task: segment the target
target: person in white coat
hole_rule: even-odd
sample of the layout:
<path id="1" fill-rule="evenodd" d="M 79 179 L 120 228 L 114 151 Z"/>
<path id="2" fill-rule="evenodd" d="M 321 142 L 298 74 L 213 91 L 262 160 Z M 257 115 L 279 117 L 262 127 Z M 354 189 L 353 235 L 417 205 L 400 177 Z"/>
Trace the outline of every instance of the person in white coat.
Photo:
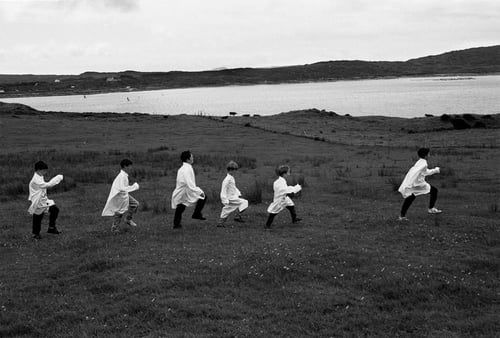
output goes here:
<path id="1" fill-rule="evenodd" d="M 206 218 L 201 214 L 206 201 L 206 196 L 202 189 L 196 186 L 195 175 L 192 165 L 194 162 L 194 155 L 189 151 L 185 151 L 181 153 L 182 166 L 178 169 L 176 181 L 176 187 L 172 194 L 171 203 L 172 209 L 175 209 L 175 213 L 173 223 L 173 228 L 176 229 L 181 228 L 182 215 L 185 209 L 190 206 L 195 205 L 195 209 L 192 216 L 193 219 L 206 220 Z"/>
<path id="2" fill-rule="evenodd" d="M 120 163 L 121 170 L 114 180 L 105 206 L 102 212 L 102 216 L 110 216 L 114 217 L 111 229 L 112 232 L 117 232 L 123 216 L 126 212 L 126 224 L 134 227 L 138 225 L 132 220 L 134 213 L 136 213 L 139 206 L 139 202 L 129 194 L 139 189 L 139 185 L 136 181 L 133 185 L 129 185 L 129 181 L 128 177 L 133 163 L 128 159 L 123 159 Z"/>
<path id="3" fill-rule="evenodd" d="M 32 231 L 34 239 L 41 239 L 40 232 L 41 228 L 41 224 L 44 214 L 49 213 L 49 225 L 47 233 L 54 234 L 59 234 L 60 232 L 56 226 L 56 221 L 59 213 L 59 209 L 56 205 L 55 202 L 47 197 L 47 189 L 55 186 L 63 180 L 63 175 L 57 175 L 48 182 L 45 182 L 44 176 L 48 170 L 47 164 L 42 161 L 35 162 L 35 172 L 29 184 L 29 195 L 28 200 L 32 203 L 28 209 L 29 214 L 33 215 L 33 220 Z"/>
<path id="4" fill-rule="evenodd" d="M 248 200 L 241 198 L 241 194 L 240 190 L 236 186 L 235 181 L 234 174 L 238 169 L 239 167 L 237 163 L 231 160 L 226 166 L 227 174 L 225 178 L 222 183 L 220 195 L 221 201 L 223 206 L 217 226 L 219 227 L 223 227 L 229 215 L 236 210 L 238 210 L 238 214 L 235 216 L 234 220 L 238 222 L 244 222 L 241 215 L 248 207 Z"/>
<path id="5" fill-rule="evenodd" d="M 292 219 L 292 223 L 296 223 L 302 220 L 296 216 L 295 205 L 290 197 L 299 192 L 302 188 L 298 183 L 294 186 L 288 186 L 286 179 L 283 177 L 290 175 L 290 167 L 286 165 L 282 165 L 277 168 L 278 179 L 273 183 L 273 188 L 274 192 L 273 201 L 270 205 L 267 210 L 268 214 L 268 218 L 266 224 L 266 228 L 270 228 L 275 217 L 275 216 L 285 208 L 289 210 Z"/>
<path id="6" fill-rule="evenodd" d="M 426 159 L 429 155 L 430 150 L 427 148 L 420 148 L 417 153 L 420 158 L 408 172 L 398 190 L 405 199 L 402 206 L 400 216 L 397 218 L 401 221 L 408 221 L 406 214 L 410 206 L 417 196 L 430 193 L 430 198 L 428 212 L 430 214 L 437 214 L 443 211 L 434 207 L 437 199 L 438 189 L 432 186 L 425 181 L 425 177 L 435 174 L 440 172 L 440 168 L 428 169 L 428 164 Z"/>

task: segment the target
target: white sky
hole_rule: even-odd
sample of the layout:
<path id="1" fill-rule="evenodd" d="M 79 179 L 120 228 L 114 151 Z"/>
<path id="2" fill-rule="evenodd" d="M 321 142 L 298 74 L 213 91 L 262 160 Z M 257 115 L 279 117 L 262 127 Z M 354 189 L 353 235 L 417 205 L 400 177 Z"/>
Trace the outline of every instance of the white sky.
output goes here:
<path id="1" fill-rule="evenodd" d="M 76 74 L 86 71 L 112 71 L 135 70 L 139 71 L 206 70 L 221 67 L 262 67 L 303 64 L 332 60 L 370 60 L 399 61 L 461 49 L 500 44 L 500 0 L 0 0 L 0 74 L 30 73 L 37 74 Z"/>

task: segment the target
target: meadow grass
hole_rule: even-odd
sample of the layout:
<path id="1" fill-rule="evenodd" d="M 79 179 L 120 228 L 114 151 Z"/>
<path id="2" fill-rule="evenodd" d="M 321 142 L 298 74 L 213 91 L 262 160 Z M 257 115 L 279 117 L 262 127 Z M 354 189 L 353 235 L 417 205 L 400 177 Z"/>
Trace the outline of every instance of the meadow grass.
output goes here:
<path id="1" fill-rule="evenodd" d="M 293 134 L 295 121 L 322 125 L 321 130 L 335 129 L 342 139 L 349 140 L 346 120 L 336 126 L 337 117 L 283 117 L 258 118 L 268 130 L 244 126 L 246 118 L 216 119 L 188 116 L 155 117 L 151 116 L 82 114 L 43 114 L 35 115 L 2 115 L 0 162 L 0 187 L 3 209 L 0 219 L 0 337 L 159 337 L 302 337 L 365 336 L 494 337 L 500 332 L 499 318 L 500 237 L 498 226 L 498 147 L 481 147 L 492 135 L 480 130 L 432 132 L 431 140 L 441 140 L 440 146 L 429 161 L 431 166 L 442 166 L 442 175 L 429 176 L 428 181 L 439 188 L 438 206 L 445 211 L 440 215 L 426 215 L 428 196 L 418 197 L 408 213 L 409 223 L 396 221 L 403 198 L 394 190 L 414 160 L 419 135 L 400 130 L 410 122 L 383 119 L 386 129 L 366 129 L 363 139 L 353 129 L 349 143 L 323 142 Z M 39 159 L 49 163 L 49 177 L 59 173 L 66 175 L 62 185 L 49 193 L 61 209 L 58 225 L 63 233 L 57 236 L 42 233 L 42 241 L 31 240 L 31 218 L 27 213 L 27 185 L 33 173 L 32 166 Z M 185 212 L 182 231 L 173 231 L 170 203 L 181 150 L 193 150 L 197 183 L 208 194 L 205 223 L 190 219 L 190 208 Z M 129 180 L 139 182 L 141 189 L 131 194 L 141 202 L 136 229 L 123 226 L 117 235 L 110 232 L 111 219 L 100 216 L 121 159 L 127 157 L 135 163 Z M 286 210 L 278 215 L 271 231 L 265 231 L 266 209 L 272 198 L 272 182 L 276 179 L 274 170 L 278 164 L 289 164 L 293 170 L 288 182 L 305 186 L 295 204 L 302 223 L 292 224 Z M 234 223 L 230 217 L 225 229 L 215 228 L 221 208 L 218 196 L 229 158 L 240 163 L 236 184 L 252 204 L 245 214 L 246 224 Z M 372 142 L 393 132 L 397 143 Z M 419 130 L 421 123 L 418 119 L 412 129 Z M 350 118 L 354 126 L 360 121 Z"/>

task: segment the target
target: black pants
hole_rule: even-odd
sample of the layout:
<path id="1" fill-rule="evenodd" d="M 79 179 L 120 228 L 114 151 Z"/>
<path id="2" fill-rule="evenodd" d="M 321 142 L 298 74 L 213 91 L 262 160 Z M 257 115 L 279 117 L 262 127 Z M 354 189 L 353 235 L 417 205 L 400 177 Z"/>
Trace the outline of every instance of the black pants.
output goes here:
<path id="1" fill-rule="evenodd" d="M 292 218 L 292 222 L 295 223 L 297 219 L 296 211 L 294 206 L 287 206 L 286 208 L 289 210 L 291 218 Z M 271 227 L 272 223 L 274 219 L 277 214 L 269 213 L 268 216 L 267 223 L 266 221 L 266 226 L 267 228 Z"/>
<path id="2" fill-rule="evenodd" d="M 417 197 L 413 194 L 412 194 L 404 200 L 401 211 L 401 216 L 404 217 L 406 216 L 406 213 L 413 202 L 416 198 Z M 438 193 L 438 189 L 432 186 L 431 185 L 430 194 L 429 209 L 433 208 L 436 202 Z"/>
<path id="3" fill-rule="evenodd" d="M 186 208 L 186 206 L 182 204 L 178 204 L 175 211 L 173 224 L 174 222 L 174 227 L 180 227 L 181 225 L 182 215 L 184 211 Z M 196 204 L 195 209 L 193 213 L 193 216 L 200 216 L 202 215 L 202 211 L 206 202 L 206 196 L 205 199 L 198 199 L 197 203 Z"/>
<path id="4" fill-rule="evenodd" d="M 49 228 L 55 228 L 56 226 L 56 220 L 58 216 L 59 212 L 59 208 L 55 205 L 51 206 L 48 210 L 49 212 Z M 33 227 L 32 231 L 34 235 L 39 235 L 41 230 L 41 224 L 44 214 L 43 212 L 42 214 L 38 215 L 37 214 L 33 214 Z"/>

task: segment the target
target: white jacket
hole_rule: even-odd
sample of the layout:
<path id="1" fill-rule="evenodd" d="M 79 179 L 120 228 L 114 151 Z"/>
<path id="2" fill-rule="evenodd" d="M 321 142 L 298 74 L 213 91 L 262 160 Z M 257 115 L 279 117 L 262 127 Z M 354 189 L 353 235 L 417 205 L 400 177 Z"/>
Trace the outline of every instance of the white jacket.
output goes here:
<path id="1" fill-rule="evenodd" d="M 222 204 L 229 204 L 231 200 L 236 201 L 237 201 L 241 195 L 241 193 L 235 184 L 235 180 L 233 176 L 232 175 L 228 173 L 224 180 L 223 179 L 220 195 L 221 200 Z"/>
<path id="2" fill-rule="evenodd" d="M 429 193 L 430 191 L 430 186 L 425 180 L 425 176 L 433 175 L 440 172 L 440 168 L 428 169 L 428 165 L 426 159 L 419 159 L 412 168 L 410 168 L 398 190 L 402 195 L 405 199 L 413 194 L 416 196 Z"/>
<path id="3" fill-rule="evenodd" d="M 279 177 L 273 184 L 274 196 L 273 201 L 268 208 L 266 212 L 276 214 L 278 213 L 288 206 L 294 206 L 293 201 L 286 195 L 292 193 L 296 193 L 300 191 L 302 187 L 298 183 L 294 186 L 288 186 L 288 185 L 284 177 Z"/>
<path id="4" fill-rule="evenodd" d="M 129 205 L 129 193 L 135 191 L 139 189 L 139 184 L 135 183 L 131 186 L 129 186 L 128 174 L 124 171 L 122 169 L 113 182 L 110 193 L 108 197 L 107 202 L 102 212 L 102 216 L 113 216 L 116 214 L 121 214 L 125 213 L 128 209 Z"/>
<path id="5" fill-rule="evenodd" d="M 176 187 L 172 194 L 171 203 L 172 209 L 176 209 L 178 204 L 182 204 L 186 206 L 190 206 L 195 204 L 200 199 L 205 199 L 205 195 L 202 189 L 196 186 L 194 171 L 191 164 L 184 162 L 177 172 Z"/>
<path id="6" fill-rule="evenodd" d="M 40 175 L 35 172 L 29 184 L 29 196 L 28 200 L 32 202 L 28 210 L 29 214 L 35 214 L 39 215 L 47 211 L 49 207 L 56 203 L 52 200 L 48 199 L 46 189 L 54 186 L 60 183 L 63 179 L 63 175 L 58 175 L 52 178 L 49 182 L 45 182 L 44 177 Z"/>

